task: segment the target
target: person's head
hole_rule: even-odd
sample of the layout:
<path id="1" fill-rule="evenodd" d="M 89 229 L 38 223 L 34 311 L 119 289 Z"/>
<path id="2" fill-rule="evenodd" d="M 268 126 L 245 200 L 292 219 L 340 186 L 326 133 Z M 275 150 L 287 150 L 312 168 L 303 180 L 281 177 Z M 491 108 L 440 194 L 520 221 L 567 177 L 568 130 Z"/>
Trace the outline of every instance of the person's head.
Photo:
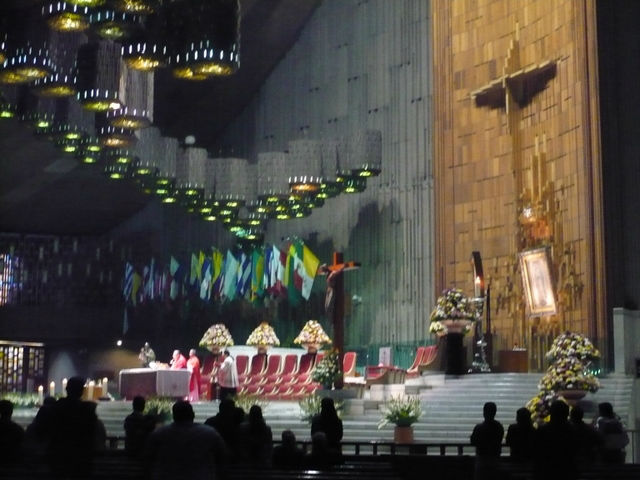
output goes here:
<path id="1" fill-rule="evenodd" d="M 173 415 L 173 419 L 175 423 L 192 423 L 195 417 L 193 409 L 191 405 L 188 401 L 181 400 L 174 403 L 172 409 Z"/>
<path id="2" fill-rule="evenodd" d="M 518 409 L 516 413 L 516 421 L 518 425 L 526 426 L 528 425 L 532 425 L 531 414 L 530 412 L 527 408 L 523 407 L 519 409 Z"/>
<path id="3" fill-rule="evenodd" d="M 132 407 L 135 412 L 143 412 L 145 407 L 146 401 L 145 403 L 145 398 L 141 396 L 135 396 L 132 402 Z"/>
<path id="4" fill-rule="evenodd" d="M 150 348 L 150 344 L 147 342 L 145 342 L 144 345 L 144 349 L 148 349 Z"/>
<path id="5" fill-rule="evenodd" d="M 223 354 L 225 358 L 230 357 L 230 351 L 228 350 L 224 350 Z"/>
<path id="6" fill-rule="evenodd" d="M 2 399 L 4 400 L 0 400 L 0 419 L 9 420 L 11 419 L 13 412 L 13 404 L 10 400 Z"/>
<path id="7" fill-rule="evenodd" d="M 290 430 L 284 430 L 281 435 L 282 439 L 282 445 L 290 448 L 295 446 L 296 442 L 296 438 L 294 432 Z"/>
<path id="8" fill-rule="evenodd" d="M 250 424 L 259 424 L 264 422 L 262 411 L 261 407 L 258 405 L 252 405 L 249 411 L 248 419 Z"/>
<path id="9" fill-rule="evenodd" d="M 173 351 L 172 358 L 175 360 L 177 360 L 180 355 L 180 350 L 177 349 Z"/>
<path id="10" fill-rule="evenodd" d="M 234 412 L 235 408 L 235 402 L 230 398 L 228 397 L 226 398 L 220 402 L 219 407 L 219 413 L 223 415 L 231 414 Z"/>
<path id="11" fill-rule="evenodd" d="M 550 410 L 550 423 L 560 423 L 568 421 L 569 410 L 569 406 L 564 402 L 559 400 L 555 400 L 551 405 Z"/>
<path id="12" fill-rule="evenodd" d="M 572 408 L 571 407 L 570 416 L 570 420 L 575 423 L 579 423 L 583 421 L 584 413 L 583 409 L 579 406 L 577 405 Z"/>
<path id="13" fill-rule="evenodd" d="M 72 399 L 80 399 L 82 396 L 84 388 L 85 380 L 84 378 L 77 376 L 69 378 L 66 388 L 67 396 Z"/>
<path id="14" fill-rule="evenodd" d="M 196 350 L 194 349 L 190 349 L 189 352 L 189 356 L 192 357 L 196 356 Z"/>
<path id="15" fill-rule="evenodd" d="M 324 397 L 321 401 L 321 414 L 326 415 L 337 415 L 334 402 L 332 398 L 328 397 Z"/>
<path id="16" fill-rule="evenodd" d="M 497 411 L 497 407 L 495 403 L 493 402 L 486 402 L 483 407 L 483 415 L 486 420 L 493 420 L 495 417 Z"/>
<path id="17" fill-rule="evenodd" d="M 614 416 L 613 407 L 611 403 L 607 402 L 602 402 L 604 403 L 599 403 L 598 406 L 599 416 L 605 417 L 608 418 L 613 418 Z"/>

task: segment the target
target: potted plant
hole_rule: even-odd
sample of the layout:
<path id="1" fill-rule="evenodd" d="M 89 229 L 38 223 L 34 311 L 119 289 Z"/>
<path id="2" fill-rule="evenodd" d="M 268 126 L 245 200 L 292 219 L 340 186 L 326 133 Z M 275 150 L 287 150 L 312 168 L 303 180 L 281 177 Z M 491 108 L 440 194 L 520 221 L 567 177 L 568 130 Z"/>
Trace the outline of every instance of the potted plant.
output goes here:
<path id="1" fill-rule="evenodd" d="M 267 322 L 262 322 L 259 326 L 254 329 L 246 341 L 246 345 L 252 345 L 257 347 L 259 353 L 266 353 L 269 346 L 279 346 L 280 342 L 273 329 Z"/>
<path id="2" fill-rule="evenodd" d="M 404 396 L 393 396 L 383 405 L 382 418 L 378 425 L 379 429 L 391 423 L 395 425 L 394 432 L 394 441 L 397 443 L 413 443 L 413 424 L 419 420 L 422 415 L 422 411 L 419 397 L 403 395 Z"/>
<path id="3" fill-rule="evenodd" d="M 327 353 L 323 359 L 316 365 L 312 372 L 311 376 L 312 380 L 321 384 L 325 390 L 329 390 L 337 380 L 341 377 L 342 373 L 339 367 L 339 360 L 338 351 L 334 349 Z"/>
<path id="4" fill-rule="evenodd" d="M 325 332 L 319 322 L 315 320 L 309 320 L 305 325 L 297 337 L 294 339 L 294 343 L 304 346 L 308 353 L 316 353 L 322 344 L 331 343 L 331 340 Z"/>
<path id="5" fill-rule="evenodd" d="M 301 414 L 300 419 L 310 424 L 314 416 L 320 413 L 321 407 L 322 397 L 314 393 L 303 398 L 298 402 Z M 344 405 L 342 401 L 334 401 L 334 404 L 338 417 L 342 417 L 342 412 Z"/>
<path id="6" fill-rule="evenodd" d="M 437 299 L 436 304 L 430 315 L 430 332 L 440 336 L 449 333 L 467 333 L 470 329 L 471 325 L 476 318 L 476 306 L 460 289 L 452 288 L 443 291 L 442 295 Z"/>

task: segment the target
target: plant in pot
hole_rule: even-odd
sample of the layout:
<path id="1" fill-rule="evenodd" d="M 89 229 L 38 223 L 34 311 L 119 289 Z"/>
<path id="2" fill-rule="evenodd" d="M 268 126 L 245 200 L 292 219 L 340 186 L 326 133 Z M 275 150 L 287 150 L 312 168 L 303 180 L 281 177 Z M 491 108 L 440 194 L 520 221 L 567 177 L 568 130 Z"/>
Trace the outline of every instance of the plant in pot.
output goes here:
<path id="1" fill-rule="evenodd" d="M 324 390 L 329 390 L 337 380 L 341 377 L 342 373 L 339 367 L 339 360 L 338 351 L 334 349 L 327 353 L 325 356 L 314 368 L 311 375 L 312 380 L 322 385 Z"/>
<path id="2" fill-rule="evenodd" d="M 389 424 L 395 424 L 394 435 L 394 441 L 397 443 L 413 443 L 413 424 L 419 420 L 422 415 L 422 411 L 419 398 L 414 396 L 400 395 L 402 396 L 392 396 L 383 406 L 382 412 L 383 416 L 377 427 L 380 429 Z"/>
<path id="3" fill-rule="evenodd" d="M 199 346 L 206 348 L 216 355 L 220 353 L 220 350 L 228 346 L 233 346 L 234 342 L 230 332 L 224 324 L 214 324 L 207 329 L 199 343 Z"/>

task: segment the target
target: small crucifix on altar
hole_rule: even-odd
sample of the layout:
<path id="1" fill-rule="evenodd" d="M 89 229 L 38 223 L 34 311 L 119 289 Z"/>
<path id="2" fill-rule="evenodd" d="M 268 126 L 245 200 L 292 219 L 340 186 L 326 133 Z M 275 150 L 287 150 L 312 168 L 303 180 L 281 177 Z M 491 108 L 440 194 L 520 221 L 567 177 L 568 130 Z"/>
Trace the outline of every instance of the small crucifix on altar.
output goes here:
<path id="1" fill-rule="evenodd" d="M 333 257 L 333 264 L 328 265 L 324 264 L 318 267 L 318 274 L 323 275 L 327 275 L 327 287 L 325 299 L 325 306 L 326 312 L 333 325 L 334 333 L 334 346 L 338 353 L 338 365 L 340 372 L 339 380 L 334 383 L 336 389 L 341 389 L 343 386 L 343 377 L 342 375 L 344 348 L 344 281 L 343 272 L 356 269 L 360 267 L 360 263 L 351 261 L 345 263 L 342 252 L 334 252 Z"/>

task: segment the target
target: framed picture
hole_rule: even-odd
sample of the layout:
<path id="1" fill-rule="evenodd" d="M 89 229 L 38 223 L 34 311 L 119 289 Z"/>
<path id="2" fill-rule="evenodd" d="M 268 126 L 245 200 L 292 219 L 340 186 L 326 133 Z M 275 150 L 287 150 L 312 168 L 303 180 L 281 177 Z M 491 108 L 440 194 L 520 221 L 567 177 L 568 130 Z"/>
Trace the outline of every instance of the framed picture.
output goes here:
<path id="1" fill-rule="evenodd" d="M 557 306 L 553 279 L 551 274 L 549 249 L 546 247 L 526 251 L 519 253 L 519 261 L 521 269 L 524 290 L 528 308 L 528 317 L 536 317 L 554 315 L 557 313 Z"/>

